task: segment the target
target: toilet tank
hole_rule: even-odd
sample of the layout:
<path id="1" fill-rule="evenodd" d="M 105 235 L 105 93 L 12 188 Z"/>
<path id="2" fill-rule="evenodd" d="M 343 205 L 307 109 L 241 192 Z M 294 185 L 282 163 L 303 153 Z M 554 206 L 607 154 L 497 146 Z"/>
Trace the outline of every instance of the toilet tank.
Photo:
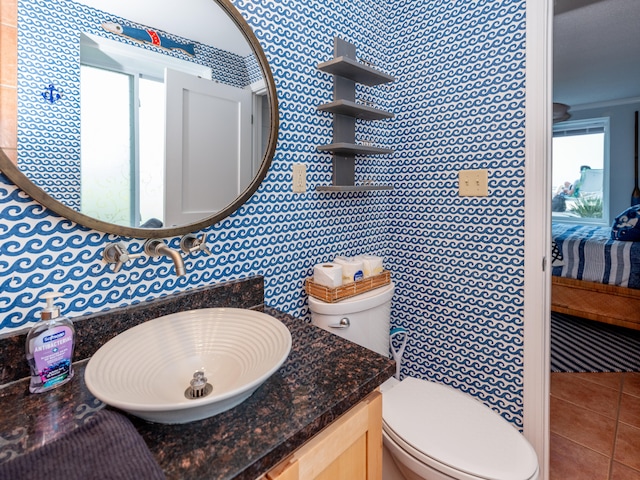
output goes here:
<path id="1" fill-rule="evenodd" d="M 353 297 L 348 298 L 335 303 L 328 303 L 310 296 L 308 300 L 313 324 L 342 337 L 389 358 L 389 344 L 391 301 L 394 291 L 394 283 L 390 284 Z"/>

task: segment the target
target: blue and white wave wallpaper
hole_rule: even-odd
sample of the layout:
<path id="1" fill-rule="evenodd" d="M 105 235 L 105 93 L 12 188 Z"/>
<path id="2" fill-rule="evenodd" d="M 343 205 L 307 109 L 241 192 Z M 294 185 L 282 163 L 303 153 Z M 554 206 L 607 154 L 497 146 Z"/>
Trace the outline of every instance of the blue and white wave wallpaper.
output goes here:
<path id="1" fill-rule="evenodd" d="M 74 224 L 41 207 L 0 175 L 0 322 L 0 334 L 15 333 L 31 326 L 43 304 L 40 292 L 54 288 L 65 294 L 58 302 L 65 314 L 73 318 L 82 314 L 130 304 L 205 285 L 261 274 L 265 277 L 265 304 L 308 320 L 309 314 L 303 284 L 315 265 L 341 255 L 368 253 L 382 255 L 397 287 L 392 308 L 392 325 L 405 327 L 410 333 L 402 374 L 435 380 L 464 390 L 485 402 L 518 427 L 522 428 L 523 385 L 525 0 L 390 1 L 370 0 L 310 0 L 305 2 L 232 0 L 256 33 L 271 65 L 278 93 L 280 124 L 277 150 L 270 169 L 258 191 L 235 214 L 205 230 L 212 254 L 197 253 L 185 258 L 186 276 L 177 278 L 170 259 L 141 257 L 126 264 L 117 274 L 100 260 L 105 245 L 122 239 L 132 253 L 141 252 L 143 241 L 104 234 Z M 356 178 L 394 186 L 394 190 L 352 193 L 318 193 L 314 188 L 331 182 L 331 156 L 315 147 L 332 141 L 332 115 L 317 111 L 315 106 L 332 100 L 332 76 L 318 71 L 316 65 L 333 57 L 333 36 L 339 36 L 357 45 L 358 55 L 397 79 L 389 85 L 358 88 L 358 95 L 370 98 L 381 108 L 395 112 L 394 119 L 358 123 L 355 136 L 395 150 L 394 154 L 357 159 Z M 458 197 L 458 171 L 481 168 L 489 171 L 489 197 Z M 292 193 L 291 171 L 293 163 L 304 163 L 307 169 L 307 193 Z M 179 248 L 178 237 L 165 239 L 172 248 Z"/>

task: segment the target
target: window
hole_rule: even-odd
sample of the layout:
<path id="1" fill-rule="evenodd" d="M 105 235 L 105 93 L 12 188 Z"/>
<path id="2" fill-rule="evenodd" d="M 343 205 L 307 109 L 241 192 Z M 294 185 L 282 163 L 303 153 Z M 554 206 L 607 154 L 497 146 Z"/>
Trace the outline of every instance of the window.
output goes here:
<path id="1" fill-rule="evenodd" d="M 609 118 L 597 118 L 596 119 L 569 121 L 556 124 L 553 129 L 552 158 L 552 215 L 553 221 L 587 224 L 609 225 L 608 210 L 609 145 Z"/>
<path id="2" fill-rule="evenodd" d="M 162 191 L 164 164 L 163 143 L 157 141 L 164 136 L 164 96 L 162 83 L 127 73 L 81 65 L 81 144 L 82 212 L 106 222 L 135 227 L 143 220 L 163 217 L 163 198 Z M 104 125 L 110 125 L 106 131 Z"/>

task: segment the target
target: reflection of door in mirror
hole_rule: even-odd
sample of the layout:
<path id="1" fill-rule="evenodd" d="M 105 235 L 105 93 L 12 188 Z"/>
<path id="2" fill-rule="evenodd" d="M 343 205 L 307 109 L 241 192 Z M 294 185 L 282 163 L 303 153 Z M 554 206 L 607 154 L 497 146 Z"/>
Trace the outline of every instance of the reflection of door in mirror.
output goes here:
<path id="1" fill-rule="evenodd" d="M 211 81 L 211 69 L 156 54 L 145 54 L 142 59 L 137 48 L 82 34 L 81 63 L 81 169 L 82 175 L 81 204 L 83 213 L 106 222 L 136 227 L 140 225 L 173 226 L 191 223 L 220 211 L 250 183 L 254 173 L 251 156 L 251 89 Z M 259 148 L 260 158 L 265 149 Z"/>
<path id="2" fill-rule="evenodd" d="M 247 89 L 240 89 L 167 69 L 165 73 L 166 99 L 165 141 L 166 147 L 165 174 L 165 225 L 170 226 L 190 223 L 220 210 L 228 204 L 228 199 L 237 197 L 248 184 L 253 176 L 251 153 L 251 92 Z"/>

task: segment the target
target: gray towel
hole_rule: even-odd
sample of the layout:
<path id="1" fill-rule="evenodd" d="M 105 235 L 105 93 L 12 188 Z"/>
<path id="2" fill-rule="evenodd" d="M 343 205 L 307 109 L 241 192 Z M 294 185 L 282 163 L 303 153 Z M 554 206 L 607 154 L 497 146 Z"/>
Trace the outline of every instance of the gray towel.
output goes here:
<path id="1" fill-rule="evenodd" d="M 102 410 L 96 414 L 82 426 L 58 439 L 39 448 L 34 451 L 18 457 L 0 465 L 0 479 L 14 480 L 44 478 L 51 480 L 77 480 L 100 479 L 121 480 L 140 479 L 151 480 L 166 478 L 142 438 L 128 419 L 122 415 L 109 410 Z"/>

